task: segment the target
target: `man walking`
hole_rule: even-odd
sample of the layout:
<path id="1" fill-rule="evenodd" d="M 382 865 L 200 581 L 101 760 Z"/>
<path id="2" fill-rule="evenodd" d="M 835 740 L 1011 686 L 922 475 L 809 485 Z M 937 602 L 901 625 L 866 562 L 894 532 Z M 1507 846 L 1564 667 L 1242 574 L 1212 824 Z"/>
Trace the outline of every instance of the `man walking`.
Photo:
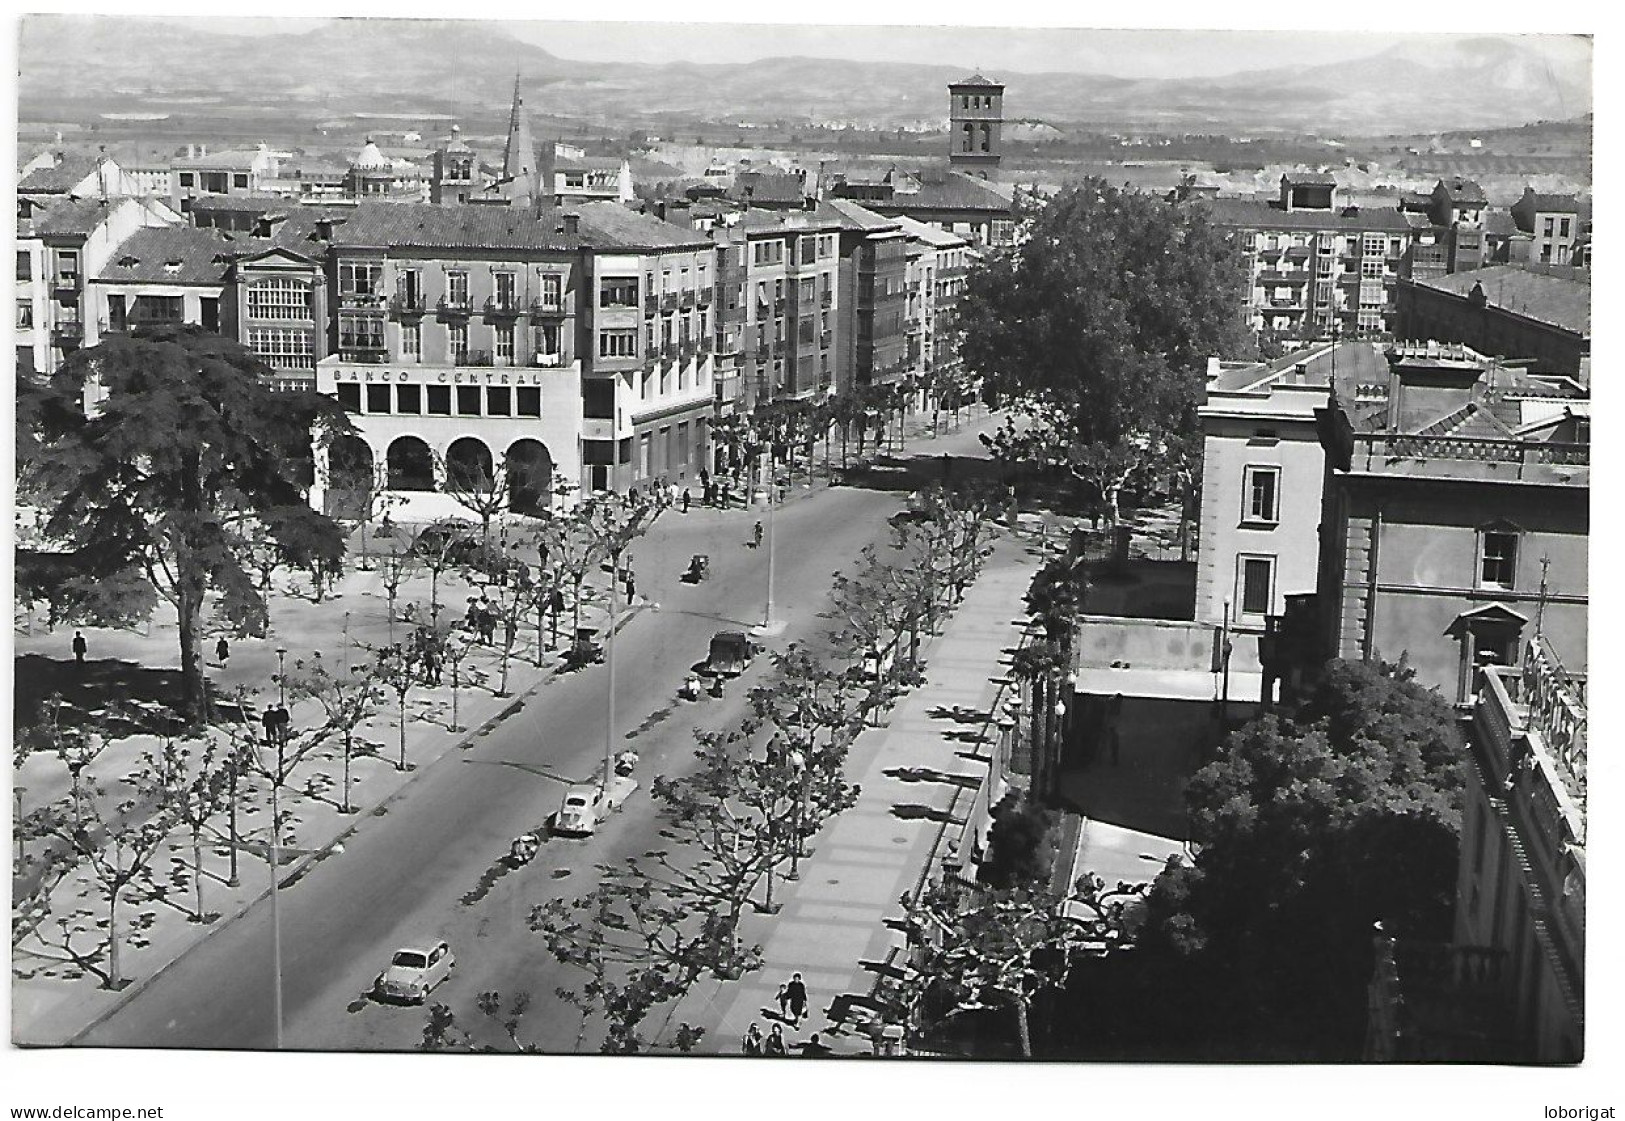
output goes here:
<path id="1" fill-rule="evenodd" d="M 87 651 L 87 643 L 81 631 L 76 630 L 72 643 L 72 650 L 75 657 L 76 665 L 82 667 Z"/>
<path id="2" fill-rule="evenodd" d="M 689 488 L 683 488 L 681 499 L 682 509 L 682 513 L 686 515 L 690 511 L 691 499 L 691 492 Z"/>
<path id="3" fill-rule="evenodd" d="M 228 639 L 223 635 L 217 640 L 216 651 L 217 660 L 221 666 L 225 666 L 229 658 L 230 651 Z"/>

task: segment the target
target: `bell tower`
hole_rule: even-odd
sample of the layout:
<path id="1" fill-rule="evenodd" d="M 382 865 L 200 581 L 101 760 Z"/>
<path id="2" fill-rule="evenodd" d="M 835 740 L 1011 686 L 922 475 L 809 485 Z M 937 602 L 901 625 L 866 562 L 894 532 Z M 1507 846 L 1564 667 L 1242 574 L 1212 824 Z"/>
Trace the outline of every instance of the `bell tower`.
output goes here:
<path id="1" fill-rule="evenodd" d="M 997 174 L 1002 154 L 1001 134 L 1004 86 L 978 73 L 950 84 L 950 140 L 949 163 L 953 169 L 985 179 Z"/>

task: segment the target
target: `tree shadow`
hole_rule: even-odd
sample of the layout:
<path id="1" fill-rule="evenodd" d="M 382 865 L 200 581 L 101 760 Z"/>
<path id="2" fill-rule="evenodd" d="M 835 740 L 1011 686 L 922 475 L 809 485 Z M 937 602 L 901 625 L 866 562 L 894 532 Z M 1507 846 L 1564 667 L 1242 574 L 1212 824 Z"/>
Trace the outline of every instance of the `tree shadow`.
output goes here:
<path id="1" fill-rule="evenodd" d="M 980 785 L 982 779 L 976 775 L 947 773 L 931 768 L 910 768 L 897 767 L 886 769 L 883 774 L 907 783 L 937 783 L 973 789 Z"/>
<path id="2" fill-rule="evenodd" d="M 891 810 L 892 815 L 904 820 L 928 820 L 939 823 L 954 823 L 959 820 L 949 810 L 915 803 L 894 804 Z"/>
<path id="3" fill-rule="evenodd" d="M 81 667 L 70 660 L 28 653 L 14 659 L 14 726 L 26 728 L 43 720 L 45 704 L 52 695 L 59 695 L 64 703 L 58 718 L 64 726 L 83 729 L 93 728 L 112 739 L 141 734 L 158 734 L 175 729 L 182 719 L 176 707 L 183 690 L 179 669 L 149 668 L 121 659 L 87 660 Z"/>
<path id="4" fill-rule="evenodd" d="M 937 705 L 926 714 L 933 719 L 944 719 L 963 724 L 979 724 L 984 723 L 991 717 L 987 711 L 959 705 L 947 706 Z"/>

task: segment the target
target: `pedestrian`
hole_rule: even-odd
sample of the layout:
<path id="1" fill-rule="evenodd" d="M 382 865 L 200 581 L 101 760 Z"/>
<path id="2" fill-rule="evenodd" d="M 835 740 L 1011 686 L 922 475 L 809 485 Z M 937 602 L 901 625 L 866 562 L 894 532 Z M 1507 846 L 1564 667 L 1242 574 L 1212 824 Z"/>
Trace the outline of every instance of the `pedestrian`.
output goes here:
<path id="1" fill-rule="evenodd" d="M 517 637 L 518 626 L 517 619 L 510 615 L 504 623 L 505 649 L 511 649 L 515 644 Z"/>
<path id="2" fill-rule="evenodd" d="M 76 630 L 72 643 L 72 648 L 77 666 L 82 666 L 87 652 L 87 643 L 81 631 Z"/>
<path id="3" fill-rule="evenodd" d="M 788 1055 L 788 1050 L 783 1034 L 782 1025 L 775 1024 L 763 1047 L 763 1054 L 770 1057 L 784 1057 Z"/>
<path id="4" fill-rule="evenodd" d="M 277 732 L 277 740 L 280 745 L 286 746 L 290 740 L 291 732 L 291 716 L 285 705 L 279 703 L 276 710 Z"/>
<path id="5" fill-rule="evenodd" d="M 228 639 L 223 635 L 217 640 L 216 649 L 217 661 L 223 666 L 228 662 L 230 652 Z"/>
<path id="6" fill-rule="evenodd" d="M 682 507 L 682 511 L 685 515 L 690 511 L 691 499 L 691 493 L 690 489 L 685 487 L 682 493 L 681 499 Z"/>
<path id="7" fill-rule="evenodd" d="M 808 1002 L 808 996 L 801 974 L 798 972 L 793 974 L 791 980 L 785 987 L 791 1014 L 797 1025 L 807 1012 Z"/>
<path id="8" fill-rule="evenodd" d="M 788 984 L 780 984 L 776 997 L 776 1000 L 779 1006 L 782 1019 L 783 1018 L 789 1019 L 789 1009 L 790 999 L 789 995 Z"/>
<path id="9" fill-rule="evenodd" d="M 753 527 L 753 533 L 752 548 L 759 548 L 762 542 L 764 535 L 764 531 L 762 523 L 759 519 Z"/>
<path id="10" fill-rule="evenodd" d="M 267 745 L 274 746 L 276 742 L 277 732 L 277 719 L 274 707 L 268 707 L 262 714 L 261 721 L 264 731 Z"/>
<path id="11" fill-rule="evenodd" d="M 821 1042 L 819 1034 L 815 1032 L 808 1040 L 799 1045 L 801 1057 L 828 1057 L 833 1053 L 833 1049 Z"/>
<path id="12" fill-rule="evenodd" d="M 743 1054 L 750 1057 L 758 1057 L 762 1055 L 764 1042 L 760 1027 L 757 1023 L 752 1023 L 745 1034 L 742 1045 Z"/>
<path id="13" fill-rule="evenodd" d="M 635 577 L 631 568 L 625 569 L 625 582 L 626 596 L 629 603 L 635 599 Z"/>

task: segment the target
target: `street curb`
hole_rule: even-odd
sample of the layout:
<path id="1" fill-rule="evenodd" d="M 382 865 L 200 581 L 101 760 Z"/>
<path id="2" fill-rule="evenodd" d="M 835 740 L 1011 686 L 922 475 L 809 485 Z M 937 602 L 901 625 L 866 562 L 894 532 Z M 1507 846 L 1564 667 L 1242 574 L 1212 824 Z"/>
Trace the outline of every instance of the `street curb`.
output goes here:
<path id="1" fill-rule="evenodd" d="M 538 692 L 558 676 L 557 666 L 549 668 L 535 684 L 513 697 L 512 702 L 477 727 L 463 733 L 432 760 L 412 771 L 407 780 L 372 806 L 357 809 L 350 824 L 318 849 L 312 851 L 295 863 L 277 881 L 278 887 L 302 875 L 358 830 L 364 822 L 399 799 L 422 777 L 454 751 L 463 749 L 518 711 Z M 205 934 L 141 980 L 131 982 L 116 1001 L 71 1035 L 59 1042 L 19 1042 L 13 1038 L 13 1045 L 22 1048 L 50 1048 L 75 1046 L 87 1035 L 119 1012 L 178 963 L 222 931 L 233 925 L 270 895 L 271 889 L 268 885 L 230 916 L 223 916 Z M 617 634 L 650 605 L 646 602 L 629 607 L 620 617 L 611 635 Z"/>

